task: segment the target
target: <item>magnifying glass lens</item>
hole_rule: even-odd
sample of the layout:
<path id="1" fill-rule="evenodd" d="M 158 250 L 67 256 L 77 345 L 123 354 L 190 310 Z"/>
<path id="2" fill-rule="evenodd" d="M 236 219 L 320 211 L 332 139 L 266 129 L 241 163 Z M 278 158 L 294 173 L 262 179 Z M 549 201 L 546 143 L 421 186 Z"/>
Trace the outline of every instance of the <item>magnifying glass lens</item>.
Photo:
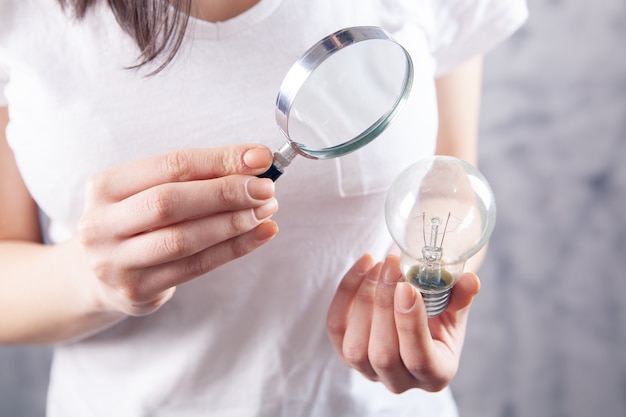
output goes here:
<path id="1" fill-rule="evenodd" d="M 385 121 L 400 99 L 405 89 L 407 68 L 405 52 L 400 45 L 384 40 L 374 39 L 367 42 L 356 43 L 342 49 L 331 56 L 312 72 L 295 97 L 289 113 L 287 128 L 288 137 L 305 153 L 320 159 L 336 157 L 347 153 L 362 146 L 372 140 L 378 132 L 374 128 Z"/>
<path id="2" fill-rule="evenodd" d="M 299 154 L 312 159 L 326 159 L 341 156 L 360 148 L 374 139 L 386 128 L 408 97 L 413 81 L 413 66 L 408 52 L 382 29 L 377 27 L 353 27 L 336 32 L 323 39 L 307 51 L 300 60 L 295 63 L 284 79 L 277 98 L 276 116 L 278 125 L 288 139 L 287 143 L 274 153 L 274 165 L 261 176 L 276 180 L 295 156 Z"/>

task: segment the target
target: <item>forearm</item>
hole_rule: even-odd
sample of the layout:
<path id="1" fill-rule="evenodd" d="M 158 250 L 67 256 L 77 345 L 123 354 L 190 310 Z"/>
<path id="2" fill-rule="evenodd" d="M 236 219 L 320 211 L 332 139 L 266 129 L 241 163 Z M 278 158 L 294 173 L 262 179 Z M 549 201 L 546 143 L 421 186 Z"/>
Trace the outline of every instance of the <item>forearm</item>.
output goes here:
<path id="1" fill-rule="evenodd" d="M 452 72 L 436 79 L 439 120 L 436 154 L 453 156 L 464 160 L 475 166 L 478 166 L 478 148 L 479 126 L 482 83 L 483 61 L 482 55 L 471 59 Z M 487 251 L 485 247 L 465 263 L 465 271 L 477 272 L 483 261 Z"/>
<path id="2" fill-rule="evenodd" d="M 453 156 L 464 160 L 472 164 L 477 165 L 478 134 L 482 83 L 482 57 L 477 57 L 470 60 L 451 73 L 436 79 L 439 120 L 436 154 Z"/>
<path id="3" fill-rule="evenodd" d="M 36 243 L 17 241 L 0 241 L 0 344 L 40 344 L 61 342 L 79 338 L 95 333 L 122 320 L 125 315 L 107 312 L 100 307 L 86 260 L 79 243 L 76 239 L 60 245 L 46 246 Z"/>

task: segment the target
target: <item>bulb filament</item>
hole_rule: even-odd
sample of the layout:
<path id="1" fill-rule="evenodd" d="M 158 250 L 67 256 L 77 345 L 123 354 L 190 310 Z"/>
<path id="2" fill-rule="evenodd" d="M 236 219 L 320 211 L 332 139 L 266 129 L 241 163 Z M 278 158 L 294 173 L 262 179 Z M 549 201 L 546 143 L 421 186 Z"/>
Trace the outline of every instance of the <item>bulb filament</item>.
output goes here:
<path id="1" fill-rule="evenodd" d="M 441 218 L 436 216 L 429 219 L 430 227 L 430 236 L 427 244 L 426 233 L 426 214 L 425 211 L 422 215 L 424 246 L 422 249 L 423 261 L 420 266 L 418 278 L 420 286 L 424 288 L 436 289 L 448 284 L 444 278 L 446 275 L 441 260 L 443 253 L 443 242 L 451 215 L 450 211 L 444 222 Z M 438 232 L 443 225 L 443 232 Z"/>
<path id="2" fill-rule="evenodd" d="M 443 232 L 439 234 L 439 229 L 442 223 L 442 219 L 437 216 L 430 218 L 430 235 L 429 244 L 426 243 L 426 214 L 427 213 L 423 212 L 422 217 L 422 227 L 424 238 L 424 243 L 425 247 L 436 248 L 441 249 L 443 245 L 443 241 L 446 233 L 449 222 L 451 216 L 451 212 L 448 212 L 447 218 L 446 218 Z M 442 236 L 438 244 L 437 239 L 439 235 Z"/>

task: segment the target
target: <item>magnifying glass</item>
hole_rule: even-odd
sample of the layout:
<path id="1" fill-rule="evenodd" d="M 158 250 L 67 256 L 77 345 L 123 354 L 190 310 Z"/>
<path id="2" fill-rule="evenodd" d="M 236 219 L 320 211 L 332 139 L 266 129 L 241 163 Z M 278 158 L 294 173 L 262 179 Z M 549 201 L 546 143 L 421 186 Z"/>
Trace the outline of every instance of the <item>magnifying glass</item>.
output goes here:
<path id="1" fill-rule="evenodd" d="M 289 70 L 280 87 L 276 102 L 276 118 L 278 126 L 287 139 L 286 143 L 274 152 L 273 165 L 259 177 L 270 178 L 275 181 L 298 154 L 311 159 L 328 159 L 345 155 L 364 146 L 382 133 L 397 114 L 409 95 L 413 79 L 413 65 L 409 53 L 382 28 L 370 26 L 345 28 L 324 38 L 310 48 Z"/>

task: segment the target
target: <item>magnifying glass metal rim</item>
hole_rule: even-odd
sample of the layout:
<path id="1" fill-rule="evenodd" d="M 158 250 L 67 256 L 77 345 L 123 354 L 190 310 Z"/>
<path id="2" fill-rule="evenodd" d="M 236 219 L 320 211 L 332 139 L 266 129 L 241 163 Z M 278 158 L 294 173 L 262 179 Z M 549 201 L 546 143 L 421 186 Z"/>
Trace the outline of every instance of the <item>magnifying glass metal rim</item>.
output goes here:
<path id="1" fill-rule="evenodd" d="M 374 26 L 356 26 L 339 30 L 327 36 L 309 48 L 297 62 L 292 66 L 283 80 L 276 101 L 276 107 L 275 111 L 277 124 L 288 141 L 274 153 L 274 162 L 268 173 L 261 175 L 274 179 L 278 178 L 284 169 L 296 155 L 301 155 L 310 159 L 327 159 L 345 155 L 358 149 L 370 142 L 383 132 L 400 110 L 410 94 L 413 81 L 414 73 L 412 60 L 407 50 L 390 36 L 384 29 Z M 289 136 L 289 117 L 292 106 L 299 91 L 313 71 L 332 55 L 346 47 L 366 40 L 383 40 L 392 42 L 399 46 L 406 56 L 406 70 L 401 91 L 393 105 L 375 122 L 367 129 L 348 141 L 334 146 L 317 150 L 309 149 L 304 145 L 296 142 Z"/>

